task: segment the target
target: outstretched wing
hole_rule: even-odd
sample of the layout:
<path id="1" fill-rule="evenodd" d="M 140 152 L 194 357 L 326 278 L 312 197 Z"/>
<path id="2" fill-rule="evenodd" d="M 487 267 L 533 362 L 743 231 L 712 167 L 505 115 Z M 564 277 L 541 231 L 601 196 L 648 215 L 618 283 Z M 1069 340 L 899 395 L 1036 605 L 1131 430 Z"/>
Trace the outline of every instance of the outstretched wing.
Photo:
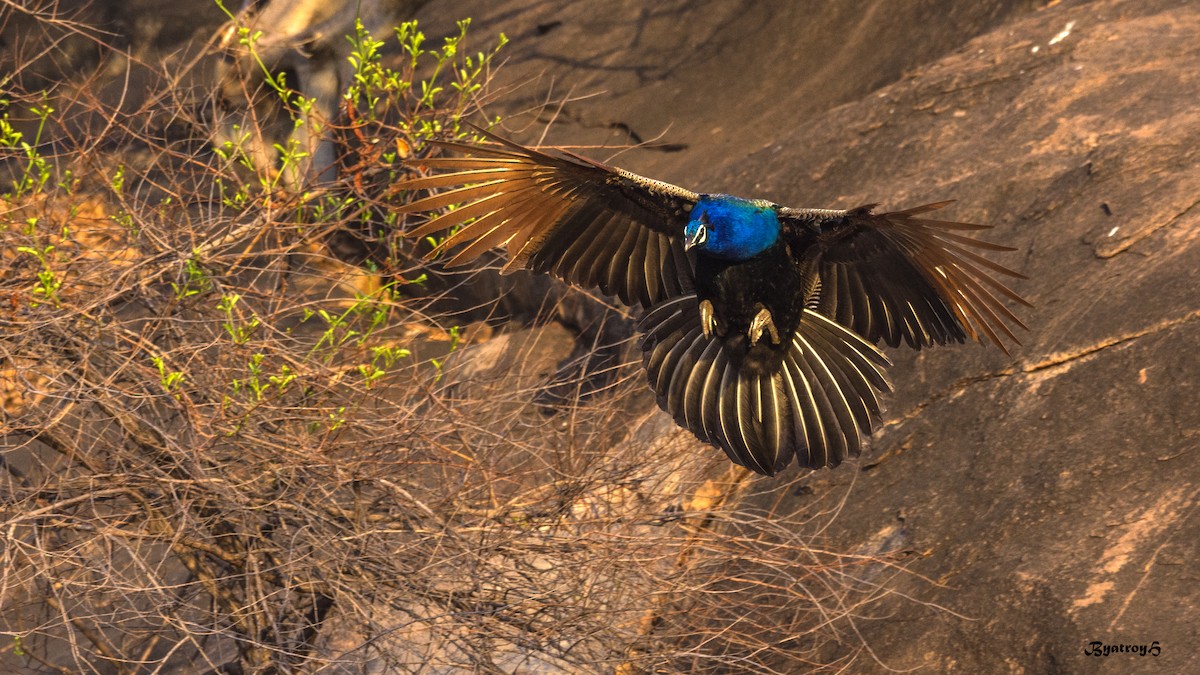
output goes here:
<path id="1" fill-rule="evenodd" d="M 394 187 L 409 190 L 452 189 L 413 201 L 396 209 L 405 213 L 441 210 L 458 203 L 458 208 L 443 212 L 406 234 L 413 237 L 454 230 L 433 254 L 465 244 L 447 264 L 453 266 L 469 262 L 491 247 L 505 246 L 509 260 L 503 271 L 527 268 L 537 273 L 549 273 L 582 287 L 599 287 L 605 294 L 614 294 L 627 304 L 639 303 L 645 308 L 693 289 L 693 266 L 680 240 L 691 208 L 699 197 L 687 190 L 612 167 L 560 150 L 538 151 L 479 130 L 492 144 L 437 142 L 438 147 L 467 155 L 463 157 L 429 157 L 410 160 L 411 165 L 450 172 L 411 178 Z"/>
<path id="2" fill-rule="evenodd" d="M 890 363 L 874 345 L 833 321 L 808 309 L 780 359 L 764 367 L 752 367 L 745 358 L 745 337 L 720 338 L 703 336 L 696 297 L 688 295 L 668 300 L 647 313 L 639 324 L 643 362 L 660 406 L 699 438 L 722 448 L 733 462 L 767 475 L 774 475 L 794 458 L 799 465 L 814 468 L 831 467 L 860 452 L 862 437 L 869 436 L 880 415 L 879 393 L 891 390 L 883 369 Z"/>
<path id="3" fill-rule="evenodd" d="M 1018 273 L 985 257 L 981 253 L 1016 250 L 977 239 L 963 232 L 986 230 L 988 226 L 928 219 L 915 217 L 951 203 L 942 202 L 897 212 L 874 214 L 869 206 L 846 211 L 779 209 L 787 234 L 796 242 L 818 243 L 821 253 L 819 271 L 821 286 L 818 311 L 875 342 L 881 339 L 894 348 L 903 341 L 914 348 L 968 339 L 982 342 L 983 336 L 1007 352 L 1002 336 L 1017 344 L 1014 327 L 1026 328 L 1006 304 L 1006 300 L 1028 306 L 1028 302 L 1006 286 L 998 277 L 1025 278 Z"/>

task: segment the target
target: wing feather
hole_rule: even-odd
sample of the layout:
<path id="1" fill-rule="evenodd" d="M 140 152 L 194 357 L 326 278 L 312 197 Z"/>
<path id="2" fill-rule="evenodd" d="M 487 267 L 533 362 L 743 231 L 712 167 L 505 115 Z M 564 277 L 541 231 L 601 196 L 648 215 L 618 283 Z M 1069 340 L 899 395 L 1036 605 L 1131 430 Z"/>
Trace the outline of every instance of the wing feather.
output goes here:
<path id="1" fill-rule="evenodd" d="M 450 261 L 456 265 L 469 263 L 491 247 L 505 246 L 509 259 L 503 272 L 526 267 L 536 272 L 548 272 L 583 287 L 598 287 L 626 302 L 647 308 L 694 288 L 693 267 L 681 240 L 688 213 L 699 197 L 695 193 L 590 160 L 563 150 L 538 150 L 520 145 L 479 129 L 487 143 L 434 142 L 436 148 L 466 156 L 434 156 L 407 160 L 410 166 L 437 172 L 405 179 L 393 187 L 407 195 L 436 190 L 395 207 L 399 213 L 434 212 L 431 218 L 408 231 L 413 238 L 451 231 L 437 252 L 465 245 Z M 435 213 L 458 204 L 458 209 Z"/>
<path id="2" fill-rule="evenodd" d="M 1007 352 L 1006 342 L 1019 343 L 1014 329 L 1026 327 L 1006 303 L 1030 305 L 1001 279 L 1025 277 L 982 254 L 986 252 L 1007 252 L 1013 248 L 978 239 L 966 233 L 987 230 L 987 226 L 915 217 L 946 206 L 946 201 L 891 213 L 873 214 L 867 206 L 845 212 L 780 208 L 786 231 L 796 244 L 817 245 L 821 252 L 820 274 L 824 289 L 818 305 L 822 313 L 873 341 L 882 340 L 892 347 L 904 342 L 915 348 L 969 339 L 992 342 Z"/>

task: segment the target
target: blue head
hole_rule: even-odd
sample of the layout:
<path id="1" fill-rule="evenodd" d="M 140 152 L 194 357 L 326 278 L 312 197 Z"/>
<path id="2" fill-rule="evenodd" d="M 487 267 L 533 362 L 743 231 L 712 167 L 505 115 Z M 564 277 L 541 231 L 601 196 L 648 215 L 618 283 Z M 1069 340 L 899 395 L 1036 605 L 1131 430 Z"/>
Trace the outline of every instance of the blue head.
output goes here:
<path id="1" fill-rule="evenodd" d="M 744 260 L 752 257 L 767 249 L 777 241 L 780 231 L 780 225 L 773 205 L 763 200 L 748 200 L 726 195 L 702 195 L 692 210 L 684 232 L 686 248 L 696 248 L 712 256 L 732 260 Z"/>

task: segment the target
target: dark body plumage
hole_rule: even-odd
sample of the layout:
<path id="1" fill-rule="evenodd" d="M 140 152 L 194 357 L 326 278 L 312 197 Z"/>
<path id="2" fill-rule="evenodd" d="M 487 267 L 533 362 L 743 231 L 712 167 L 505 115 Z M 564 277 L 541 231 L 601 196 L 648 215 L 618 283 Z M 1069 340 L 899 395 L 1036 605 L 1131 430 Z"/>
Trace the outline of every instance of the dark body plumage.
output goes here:
<path id="1" fill-rule="evenodd" d="M 814 265 L 797 263 L 791 246 L 781 242 L 745 261 L 732 261 L 700 255 L 696 255 L 696 299 L 712 301 L 715 311 L 715 332 L 733 352 L 746 352 L 744 359 L 747 368 L 762 370 L 773 368 L 786 346 L 769 340 L 760 340 L 753 346 L 746 345 L 750 323 L 763 306 L 769 311 L 780 334 L 791 335 L 799 326 L 815 275 Z"/>
<path id="2" fill-rule="evenodd" d="M 699 438 L 724 449 L 733 461 L 764 474 L 774 474 L 793 460 L 812 468 L 836 465 L 859 450 L 880 414 L 879 393 L 891 389 L 883 370 L 890 364 L 873 344 L 922 346 L 985 338 L 1003 348 L 1002 335 L 1015 342 L 1012 326 L 1024 327 L 1002 299 L 1027 304 L 993 275 L 1021 276 L 987 258 L 980 252 L 1012 250 L 963 234 L 984 226 L 916 218 L 949 202 L 875 215 L 869 206 L 851 210 L 793 209 L 760 200 L 697 193 L 604 165 L 563 150 L 537 151 L 485 133 L 490 144 L 436 143 L 439 147 L 468 155 L 411 160 L 415 166 L 451 171 L 408 179 L 397 186 L 409 190 L 455 189 L 427 196 L 400 207 L 403 212 L 431 211 L 460 203 L 409 232 L 414 237 L 457 228 L 441 245 L 441 251 L 463 245 L 449 264 L 464 264 L 495 245 L 506 247 L 509 259 L 504 271 L 526 268 L 611 294 L 647 310 L 638 325 L 647 374 L 661 407 Z"/>

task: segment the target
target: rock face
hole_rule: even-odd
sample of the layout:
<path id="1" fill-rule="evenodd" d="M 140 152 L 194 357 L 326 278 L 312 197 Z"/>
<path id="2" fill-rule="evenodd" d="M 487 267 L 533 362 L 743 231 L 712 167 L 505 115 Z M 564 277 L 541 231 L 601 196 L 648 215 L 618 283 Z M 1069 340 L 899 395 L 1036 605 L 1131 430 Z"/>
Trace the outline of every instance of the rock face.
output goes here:
<path id="1" fill-rule="evenodd" d="M 856 673 L 917 668 L 965 672 L 1200 672 L 1200 570 L 1195 563 L 1200 522 L 1195 516 L 1200 490 L 1200 303 L 1200 200 L 1200 8 L 1189 3 L 1118 0 L 1097 2 L 869 3 L 865 8 L 833 3 L 668 2 L 656 4 L 479 2 L 428 5 L 421 17 L 431 31 L 469 14 L 477 36 L 505 30 L 513 40 L 502 82 L 528 82 L 494 112 L 513 113 L 549 96 L 574 99 L 507 122 L 519 138 L 534 140 L 546 120 L 555 119 L 548 141 L 578 144 L 657 139 L 666 146 L 619 155 L 619 165 L 696 189 L 760 196 L 793 206 L 846 207 L 876 201 L 889 209 L 956 197 L 952 218 L 996 225 L 989 238 L 1019 248 L 1004 260 L 1030 277 L 1017 287 L 1036 307 L 1023 314 L 1030 329 L 1011 356 L 973 346 L 892 352 L 895 389 L 882 429 L 860 462 L 799 478 L 759 479 L 744 507 L 800 512 L 840 506 L 840 513 L 819 535 L 822 546 L 874 555 L 908 553 L 907 572 L 889 580 L 890 594 L 854 625 L 871 652 L 853 661 Z M 1159 654 L 1091 656 L 1097 645 L 1159 645 Z M 847 656 L 831 647 L 829 661 Z"/>

